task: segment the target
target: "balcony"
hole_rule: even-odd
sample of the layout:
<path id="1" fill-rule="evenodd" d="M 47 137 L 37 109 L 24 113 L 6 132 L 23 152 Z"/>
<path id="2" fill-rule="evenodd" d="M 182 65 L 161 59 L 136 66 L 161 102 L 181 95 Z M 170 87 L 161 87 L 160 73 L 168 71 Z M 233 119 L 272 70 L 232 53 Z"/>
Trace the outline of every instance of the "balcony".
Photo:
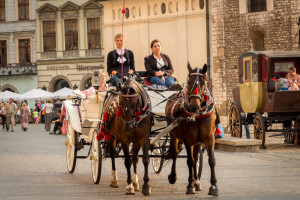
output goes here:
<path id="1" fill-rule="evenodd" d="M 41 56 L 41 60 L 47 60 L 56 59 L 57 57 L 57 52 L 55 51 L 51 51 L 49 52 L 40 52 Z"/>
<path id="2" fill-rule="evenodd" d="M 5 66 L 5 65 L 0 66 L 0 76 L 20 75 L 37 75 L 37 67 L 36 63 L 25 64 L 21 64 L 16 63 L 12 64 L 9 64 Z"/>
<path id="3" fill-rule="evenodd" d="M 37 56 L 39 61 L 48 61 L 53 60 L 68 59 L 72 59 L 91 58 L 102 58 L 104 57 L 104 53 L 103 49 L 81 49 L 79 50 L 71 50 L 59 51 L 41 52 L 37 52 L 38 56 Z"/>
<path id="4" fill-rule="evenodd" d="M 89 58 L 98 57 L 102 57 L 103 55 L 103 49 L 89 49 L 85 50 L 85 56 Z"/>

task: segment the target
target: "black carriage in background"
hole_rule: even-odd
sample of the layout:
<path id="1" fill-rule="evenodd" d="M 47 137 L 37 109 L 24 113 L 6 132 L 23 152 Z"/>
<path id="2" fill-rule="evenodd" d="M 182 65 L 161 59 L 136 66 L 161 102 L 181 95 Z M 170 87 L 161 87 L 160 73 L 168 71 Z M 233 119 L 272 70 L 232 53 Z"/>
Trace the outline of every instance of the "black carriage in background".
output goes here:
<path id="1" fill-rule="evenodd" d="M 247 124 L 254 124 L 254 138 L 262 140 L 262 147 L 265 148 L 265 132 L 280 132 L 276 135 L 284 135 L 285 139 L 285 143 L 290 143 L 299 144 L 300 122 L 300 91 L 275 91 L 275 83 L 273 79 L 277 73 L 281 78 L 285 78 L 291 66 L 295 67 L 297 72 L 300 73 L 300 51 L 258 51 L 254 52 L 246 52 L 239 57 L 239 84 L 237 88 L 233 89 L 233 101 L 230 108 L 229 119 L 230 132 L 233 137 L 242 137 L 242 125 Z M 276 123 L 280 126 L 271 126 Z"/>

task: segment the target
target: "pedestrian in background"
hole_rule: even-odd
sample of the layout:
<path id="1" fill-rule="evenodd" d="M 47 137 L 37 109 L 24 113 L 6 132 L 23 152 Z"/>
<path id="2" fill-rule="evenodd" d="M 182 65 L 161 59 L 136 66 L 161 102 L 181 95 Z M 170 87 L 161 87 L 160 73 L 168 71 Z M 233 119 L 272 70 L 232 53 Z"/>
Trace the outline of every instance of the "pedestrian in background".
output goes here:
<path id="1" fill-rule="evenodd" d="M 61 103 L 60 98 L 57 98 L 55 103 L 54 104 L 53 112 L 54 114 L 54 118 L 58 118 L 59 117 L 58 113 L 58 110 L 61 110 L 62 105 L 62 101 Z"/>
<path id="2" fill-rule="evenodd" d="M 37 109 L 35 109 L 35 111 L 33 113 L 34 120 L 36 125 L 38 125 L 39 121 L 39 113 Z"/>
<path id="3" fill-rule="evenodd" d="M 61 112 L 62 110 L 61 116 L 62 128 L 61 130 L 63 131 L 61 131 L 63 135 L 66 135 L 67 133 L 67 128 L 68 124 L 69 114 L 66 108 L 65 101 L 64 102 L 63 100 L 62 105 Z M 72 96 L 70 95 L 68 95 L 65 100 L 72 100 Z"/>
<path id="4" fill-rule="evenodd" d="M 0 109 L 0 113 L 2 121 L 3 131 L 5 128 L 5 124 L 7 128 L 6 121 L 6 116 L 5 107 L 5 103 L 1 103 Z"/>
<path id="5" fill-rule="evenodd" d="M 27 131 L 28 127 L 28 120 L 29 112 L 30 112 L 25 101 L 24 103 L 23 101 L 22 106 L 20 109 L 21 113 L 21 128 L 23 131 Z"/>
<path id="6" fill-rule="evenodd" d="M 44 112 L 45 105 L 44 101 L 41 101 L 41 113 L 40 111 L 41 115 L 41 119 L 40 117 L 41 123 L 44 123 L 45 121 L 45 115 L 43 115 L 43 110 Z"/>
<path id="7" fill-rule="evenodd" d="M 5 105 L 6 118 L 7 124 L 7 131 L 9 131 L 9 125 L 11 125 L 11 132 L 14 132 L 14 125 L 15 121 L 14 117 L 17 111 L 17 105 L 14 103 L 12 98 L 10 98 L 9 101 L 10 102 Z"/>
<path id="8" fill-rule="evenodd" d="M 46 131 L 50 131 L 51 127 L 51 121 L 53 113 L 53 104 L 51 104 L 51 100 L 49 99 L 47 99 L 45 106 L 45 127 Z"/>

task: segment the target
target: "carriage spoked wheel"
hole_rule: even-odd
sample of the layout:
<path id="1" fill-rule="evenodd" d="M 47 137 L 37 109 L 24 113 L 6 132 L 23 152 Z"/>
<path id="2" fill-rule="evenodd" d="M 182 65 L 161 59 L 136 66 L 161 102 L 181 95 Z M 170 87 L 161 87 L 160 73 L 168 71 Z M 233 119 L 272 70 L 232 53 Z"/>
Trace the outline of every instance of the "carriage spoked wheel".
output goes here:
<path id="1" fill-rule="evenodd" d="M 97 135 L 97 133 L 95 129 L 93 136 L 92 144 L 90 154 L 91 165 L 93 182 L 96 184 L 100 183 L 102 165 L 102 146 L 101 141 L 98 141 L 96 137 Z"/>
<path id="2" fill-rule="evenodd" d="M 229 121 L 230 131 L 232 137 L 242 137 L 242 125 L 241 114 L 241 110 L 236 102 L 232 102 L 230 109 Z"/>
<path id="3" fill-rule="evenodd" d="M 76 147 L 77 141 L 77 132 L 72 128 L 70 120 L 69 119 L 68 123 L 66 139 L 66 156 L 67 166 L 69 173 L 73 173 L 75 169 L 76 165 L 76 161 L 77 151 Z"/>
<path id="4" fill-rule="evenodd" d="M 158 142 L 154 144 L 154 148 L 155 147 L 152 152 L 151 150 L 151 155 L 153 155 L 156 157 L 151 157 L 151 161 L 153 169 L 156 174 L 159 174 L 161 172 L 163 165 L 163 161 L 164 163 L 162 152 L 161 146 Z"/>
<path id="5" fill-rule="evenodd" d="M 265 149 L 266 148 L 265 143 L 265 124 L 264 119 L 260 113 L 256 113 L 255 117 L 254 118 L 254 138 L 257 139 L 262 140 L 262 144 L 261 148 Z"/>
<path id="6" fill-rule="evenodd" d="M 285 132 L 286 134 L 284 136 L 285 140 L 284 141 L 285 144 L 293 144 L 295 139 L 295 135 L 293 134 L 289 135 L 289 133 L 293 133 L 293 131 L 289 131 Z M 293 129 L 295 128 L 295 124 L 294 121 L 285 121 L 283 124 L 283 130 L 288 129 Z"/>

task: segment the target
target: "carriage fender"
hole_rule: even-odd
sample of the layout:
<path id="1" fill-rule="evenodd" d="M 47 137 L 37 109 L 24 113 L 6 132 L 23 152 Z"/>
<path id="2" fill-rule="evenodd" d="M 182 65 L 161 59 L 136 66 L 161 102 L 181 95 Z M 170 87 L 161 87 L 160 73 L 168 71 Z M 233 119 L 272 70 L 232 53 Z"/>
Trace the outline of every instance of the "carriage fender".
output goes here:
<path id="1" fill-rule="evenodd" d="M 76 106 L 74 106 L 72 100 L 67 100 L 64 102 L 66 110 L 69 114 L 69 120 L 71 123 L 72 128 L 76 131 L 80 133 L 81 133 L 81 125 L 80 121 L 79 112 Z"/>

